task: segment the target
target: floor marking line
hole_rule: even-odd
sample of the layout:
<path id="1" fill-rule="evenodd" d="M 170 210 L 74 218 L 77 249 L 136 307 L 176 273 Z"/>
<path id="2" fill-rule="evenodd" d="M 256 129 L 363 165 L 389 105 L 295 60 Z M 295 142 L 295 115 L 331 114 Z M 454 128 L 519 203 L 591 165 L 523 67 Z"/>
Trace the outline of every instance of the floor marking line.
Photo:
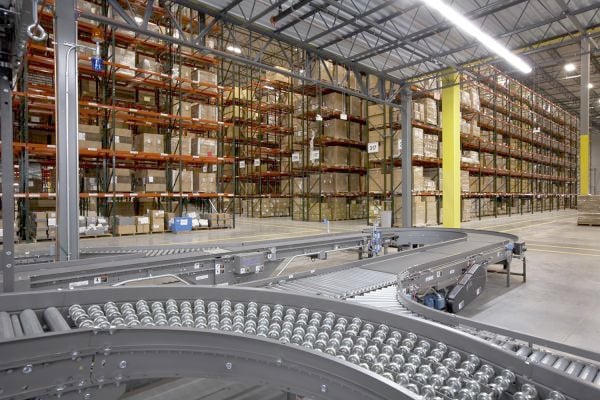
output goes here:
<path id="1" fill-rule="evenodd" d="M 543 225 L 551 224 L 561 220 L 565 220 L 566 218 L 562 219 L 557 219 L 552 221 L 536 224 L 532 224 L 520 227 L 517 227 L 509 229 L 502 230 L 498 230 L 498 232 L 508 232 L 518 230 L 526 229 L 532 227 Z"/>
<path id="2" fill-rule="evenodd" d="M 585 253 L 567 252 L 557 251 L 541 249 L 529 248 L 528 246 L 528 251 L 546 252 L 551 253 L 565 254 L 572 255 L 578 255 L 596 257 L 600 257 L 600 254 L 589 254 Z"/>
<path id="3" fill-rule="evenodd" d="M 539 218 L 524 220 L 520 220 L 509 223 L 492 225 L 481 227 L 474 227 L 471 229 L 487 229 L 497 227 L 513 225 L 521 223 L 529 222 L 533 221 L 546 220 L 550 218 L 552 218 L 556 219 L 558 217 L 555 215 L 550 217 L 544 218 Z M 577 215 L 576 211 L 575 213 L 572 213 L 565 216 L 566 215 L 557 216 L 563 219 L 568 219 L 572 217 Z M 508 218 L 512 218 L 514 217 L 510 217 Z"/>
<path id="4" fill-rule="evenodd" d="M 583 250 L 595 252 L 600 252 L 600 249 L 596 248 L 582 247 L 562 246 L 556 245 L 550 245 L 544 244 L 537 242 L 532 242 L 526 241 L 527 244 L 533 246 L 538 246 L 555 248 L 570 249 Z"/>

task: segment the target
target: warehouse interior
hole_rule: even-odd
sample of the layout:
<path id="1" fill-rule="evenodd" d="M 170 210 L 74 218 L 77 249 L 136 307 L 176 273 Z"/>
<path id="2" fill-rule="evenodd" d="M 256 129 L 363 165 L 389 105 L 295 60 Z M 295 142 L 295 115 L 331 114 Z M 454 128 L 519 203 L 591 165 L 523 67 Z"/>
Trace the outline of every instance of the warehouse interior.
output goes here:
<path id="1" fill-rule="evenodd" d="M 571 400 L 600 398 L 600 359 L 598 305 L 600 217 L 600 6 L 596 0 L 148 0 L 0 0 L 1 268 L 0 315 L 0 399 L 354 399 Z"/>

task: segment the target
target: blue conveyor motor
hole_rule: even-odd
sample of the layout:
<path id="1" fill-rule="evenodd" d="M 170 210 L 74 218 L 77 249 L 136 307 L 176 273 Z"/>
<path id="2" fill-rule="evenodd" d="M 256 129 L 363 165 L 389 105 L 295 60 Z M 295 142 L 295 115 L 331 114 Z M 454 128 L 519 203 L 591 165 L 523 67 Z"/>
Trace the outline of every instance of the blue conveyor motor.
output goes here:
<path id="1" fill-rule="evenodd" d="M 424 296 L 424 305 L 428 307 L 440 310 L 444 309 L 446 307 L 445 300 L 444 296 L 437 292 L 433 292 L 435 293 L 430 293 Z"/>

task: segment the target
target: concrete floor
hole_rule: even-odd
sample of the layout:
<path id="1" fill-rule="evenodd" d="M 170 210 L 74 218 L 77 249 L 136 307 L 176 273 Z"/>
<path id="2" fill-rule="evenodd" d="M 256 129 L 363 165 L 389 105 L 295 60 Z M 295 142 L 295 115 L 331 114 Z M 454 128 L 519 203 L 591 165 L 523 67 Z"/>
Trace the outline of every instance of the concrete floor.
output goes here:
<path id="1" fill-rule="evenodd" d="M 480 321 L 600 352 L 600 341 L 596 339 L 600 333 L 600 297 L 597 292 L 600 285 L 600 227 L 576 226 L 576 211 L 566 211 L 529 214 L 522 216 L 491 218 L 465 223 L 462 227 L 500 231 L 518 235 L 527 242 L 529 251 L 527 255 L 528 275 L 526 284 L 518 277 L 512 277 L 510 289 L 505 286 L 505 276 L 489 274 L 487 287 L 482 295 L 462 311 L 461 315 Z M 327 227 L 321 223 L 292 221 L 286 218 L 252 219 L 239 218 L 236 230 L 221 230 L 199 231 L 175 235 L 170 233 L 112 238 L 85 239 L 80 242 L 82 247 L 166 244 L 213 244 L 231 241 L 238 242 L 247 242 L 294 237 L 311 236 L 327 233 Z M 356 255 L 349 252 L 331 254 L 327 261 L 308 262 L 303 257 L 286 267 L 286 274 L 302 270 L 331 266 L 356 259 Z M 363 221 L 331 221 L 330 232 L 335 233 L 360 230 L 367 227 Z M 42 243 L 17 245 L 17 252 L 47 248 L 53 246 L 48 241 Z M 513 268 L 520 269 L 520 261 L 513 262 Z"/>

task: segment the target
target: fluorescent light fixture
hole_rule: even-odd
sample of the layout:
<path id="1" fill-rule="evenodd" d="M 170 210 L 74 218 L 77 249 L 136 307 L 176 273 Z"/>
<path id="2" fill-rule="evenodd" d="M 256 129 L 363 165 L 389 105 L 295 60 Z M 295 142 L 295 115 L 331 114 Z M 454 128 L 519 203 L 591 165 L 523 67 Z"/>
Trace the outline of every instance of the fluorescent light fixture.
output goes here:
<path id="1" fill-rule="evenodd" d="M 237 54 L 241 54 L 241 49 L 239 47 L 231 45 L 228 45 L 226 48 L 228 51 L 233 52 Z"/>
<path id="2" fill-rule="evenodd" d="M 440 0 L 421 0 L 429 7 L 437 11 L 445 18 L 469 35 L 475 38 L 491 51 L 504 59 L 523 73 L 529 73 L 533 70 L 525 61 L 510 51 L 506 47 L 476 26 L 473 22 L 466 18 L 457 11 Z"/>
<path id="3" fill-rule="evenodd" d="M 588 83 L 588 89 L 592 89 L 594 86 L 592 83 Z"/>
<path id="4" fill-rule="evenodd" d="M 568 63 L 564 65 L 564 67 L 565 71 L 569 72 L 573 72 L 577 69 L 576 68 L 575 64 L 571 63 Z"/>
<path id="5" fill-rule="evenodd" d="M 274 87 L 267 85 L 265 85 L 264 88 L 270 90 L 274 90 Z"/>
<path id="6" fill-rule="evenodd" d="M 136 23 L 141 24 L 143 22 L 143 18 L 139 17 L 140 16 L 135 16 L 134 18 L 135 22 L 138 22 Z"/>

